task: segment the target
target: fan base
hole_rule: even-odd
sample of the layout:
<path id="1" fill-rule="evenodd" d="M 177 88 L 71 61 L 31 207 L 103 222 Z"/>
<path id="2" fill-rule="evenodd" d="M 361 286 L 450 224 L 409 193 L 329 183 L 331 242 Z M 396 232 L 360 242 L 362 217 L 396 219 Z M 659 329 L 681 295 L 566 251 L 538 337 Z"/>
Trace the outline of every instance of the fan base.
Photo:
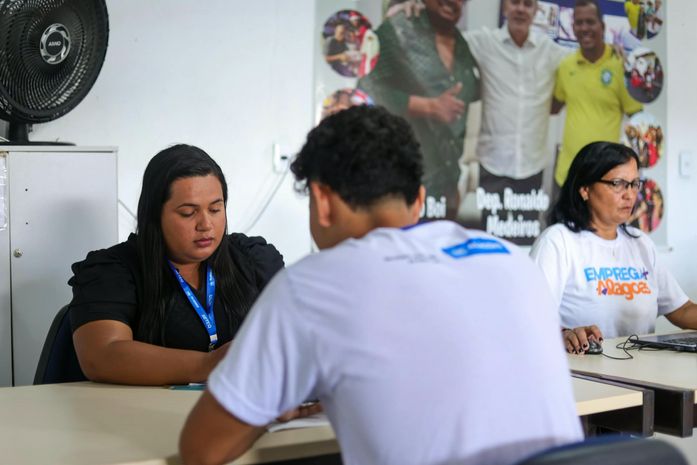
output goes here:
<path id="1" fill-rule="evenodd" d="M 51 142 L 47 141 L 30 141 L 28 138 L 28 123 L 9 122 L 8 141 L 0 141 L 0 146 L 36 146 L 40 145 L 49 146 L 74 146 L 75 144 L 71 142 L 59 142 L 55 141 Z"/>

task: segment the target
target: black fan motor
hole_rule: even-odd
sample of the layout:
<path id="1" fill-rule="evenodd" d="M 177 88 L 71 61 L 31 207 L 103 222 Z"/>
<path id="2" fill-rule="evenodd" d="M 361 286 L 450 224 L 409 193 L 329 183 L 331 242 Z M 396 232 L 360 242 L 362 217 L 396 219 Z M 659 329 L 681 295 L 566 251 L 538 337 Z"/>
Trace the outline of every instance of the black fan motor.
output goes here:
<path id="1" fill-rule="evenodd" d="M 27 143 L 27 125 L 51 121 L 69 112 L 82 101 L 97 79 L 105 57 L 108 41 L 108 16 L 105 0 L 0 0 L 0 118 L 10 123 L 9 137 L 12 143 Z"/>

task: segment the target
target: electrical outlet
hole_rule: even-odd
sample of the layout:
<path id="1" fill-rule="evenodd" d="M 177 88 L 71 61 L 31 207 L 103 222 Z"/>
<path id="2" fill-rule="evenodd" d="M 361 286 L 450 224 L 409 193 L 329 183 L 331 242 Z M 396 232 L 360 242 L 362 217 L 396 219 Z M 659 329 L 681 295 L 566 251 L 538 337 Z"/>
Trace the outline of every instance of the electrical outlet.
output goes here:
<path id="1" fill-rule="evenodd" d="M 680 176 L 685 178 L 689 178 L 693 176 L 695 160 L 694 162 L 694 153 L 690 151 L 682 151 L 679 155 L 679 172 Z"/>
<path id="2" fill-rule="evenodd" d="M 282 173 L 288 170 L 290 162 L 290 158 L 286 151 L 282 149 L 281 145 L 275 142 L 272 146 L 272 161 L 273 171 L 276 173 Z"/>

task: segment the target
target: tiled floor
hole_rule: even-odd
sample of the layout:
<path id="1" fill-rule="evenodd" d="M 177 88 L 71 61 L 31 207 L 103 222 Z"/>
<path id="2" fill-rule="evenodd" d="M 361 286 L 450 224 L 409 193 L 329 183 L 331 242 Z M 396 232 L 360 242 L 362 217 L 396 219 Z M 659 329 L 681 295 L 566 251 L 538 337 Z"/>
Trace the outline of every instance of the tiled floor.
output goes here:
<path id="1" fill-rule="evenodd" d="M 653 437 L 663 440 L 677 447 L 685 456 L 690 465 L 697 465 L 697 436 L 694 436 L 686 438 L 679 438 L 674 436 L 670 436 L 658 433 L 656 433 Z"/>

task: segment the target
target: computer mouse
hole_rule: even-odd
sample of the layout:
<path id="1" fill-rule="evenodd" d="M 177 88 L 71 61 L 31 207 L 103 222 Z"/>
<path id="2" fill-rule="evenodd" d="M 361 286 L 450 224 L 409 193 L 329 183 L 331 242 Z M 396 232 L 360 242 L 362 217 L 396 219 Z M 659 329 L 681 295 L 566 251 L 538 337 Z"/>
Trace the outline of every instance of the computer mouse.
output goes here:
<path id="1" fill-rule="evenodd" d="M 603 350 L 601 344 L 593 339 L 589 339 L 589 346 L 585 353 L 593 355 L 594 354 L 602 354 Z"/>

